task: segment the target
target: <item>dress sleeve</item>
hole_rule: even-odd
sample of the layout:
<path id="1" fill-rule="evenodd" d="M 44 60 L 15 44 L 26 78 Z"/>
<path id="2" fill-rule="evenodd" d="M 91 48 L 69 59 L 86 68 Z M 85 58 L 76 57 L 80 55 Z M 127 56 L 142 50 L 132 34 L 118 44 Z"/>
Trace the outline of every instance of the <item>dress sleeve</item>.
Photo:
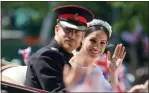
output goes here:
<path id="1" fill-rule="evenodd" d="M 93 90 L 95 90 L 95 92 L 112 92 L 113 91 L 112 88 L 111 84 L 107 81 L 109 80 L 106 80 L 101 69 L 99 68 L 101 67 L 94 67 L 96 68 L 92 71 L 95 73 L 95 77 L 93 81 L 94 82 L 93 86 Z"/>

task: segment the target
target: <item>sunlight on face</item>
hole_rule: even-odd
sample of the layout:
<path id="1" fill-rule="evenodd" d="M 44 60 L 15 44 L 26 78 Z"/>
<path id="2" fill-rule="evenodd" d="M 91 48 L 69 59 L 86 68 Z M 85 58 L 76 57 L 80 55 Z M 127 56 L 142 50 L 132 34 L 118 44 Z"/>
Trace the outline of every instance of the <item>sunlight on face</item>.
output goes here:
<path id="1" fill-rule="evenodd" d="M 95 31 L 91 33 L 86 37 L 85 38 L 83 42 L 83 46 L 82 44 L 83 49 L 86 53 L 88 55 L 92 57 L 99 57 L 99 55 L 100 55 L 104 52 L 104 48 L 105 49 L 108 42 L 107 39 L 108 41 L 108 37 L 106 33 L 106 32 L 99 30 L 97 31 Z"/>
<path id="2" fill-rule="evenodd" d="M 65 28 L 60 26 L 59 31 L 58 29 L 57 36 L 58 36 L 60 45 L 67 51 L 71 52 L 72 51 L 80 46 L 81 42 L 82 41 L 84 36 L 84 32 L 73 30 L 75 29 Z"/>

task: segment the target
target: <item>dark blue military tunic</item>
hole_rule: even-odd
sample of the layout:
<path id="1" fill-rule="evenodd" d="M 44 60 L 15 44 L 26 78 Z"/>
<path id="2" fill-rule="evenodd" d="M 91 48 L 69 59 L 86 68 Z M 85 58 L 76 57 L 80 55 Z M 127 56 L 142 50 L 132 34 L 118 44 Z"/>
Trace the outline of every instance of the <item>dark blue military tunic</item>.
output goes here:
<path id="1" fill-rule="evenodd" d="M 46 90 L 52 92 L 62 91 L 66 89 L 65 88 L 63 81 L 63 68 L 64 64 L 70 64 L 68 63 L 70 59 L 70 58 L 74 55 L 67 52 L 59 45 L 55 39 L 53 40 L 52 40 L 51 44 L 47 46 L 42 48 L 36 52 L 36 53 L 32 55 L 31 60 L 30 58 L 28 67 L 27 71 L 27 75 L 26 78 L 25 85 L 36 88 Z"/>

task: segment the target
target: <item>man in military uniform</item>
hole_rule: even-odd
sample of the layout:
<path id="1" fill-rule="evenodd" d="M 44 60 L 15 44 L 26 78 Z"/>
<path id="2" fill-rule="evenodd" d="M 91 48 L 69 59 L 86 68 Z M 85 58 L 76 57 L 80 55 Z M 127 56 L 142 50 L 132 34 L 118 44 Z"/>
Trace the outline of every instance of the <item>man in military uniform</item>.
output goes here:
<path id="1" fill-rule="evenodd" d="M 66 5 L 68 6 L 62 6 L 55 9 L 54 10 L 58 15 L 57 24 L 55 27 L 55 35 L 53 41 L 49 45 L 42 48 L 32 55 L 31 60 L 30 58 L 28 67 L 27 71 L 27 75 L 26 78 L 25 85 L 36 88 L 46 90 L 52 92 L 62 91 L 66 89 L 65 88 L 63 81 L 63 68 L 64 64 L 69 64 L 70 66 L 69 61 L 72 56 L 73 56 L 72 51 L 76 49 L 80 46 L 82 40 L 83 40 L 86 28 L 87 28 L 87 22 L 88 22 L 92 21 L 94 16 L 92 12 L 84 7 L 71 5 Z"/>

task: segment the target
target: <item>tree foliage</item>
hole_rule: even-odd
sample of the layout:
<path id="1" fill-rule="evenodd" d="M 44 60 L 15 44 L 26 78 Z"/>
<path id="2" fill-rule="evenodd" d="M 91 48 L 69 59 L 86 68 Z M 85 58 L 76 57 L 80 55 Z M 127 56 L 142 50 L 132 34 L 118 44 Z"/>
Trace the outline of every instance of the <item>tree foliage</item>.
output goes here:
<path id="1" fill-rule="evenodd" d="M 147 34 L 148 34 L 148 24 L 149 26 L 148 22 L 149 14 L 148 16 L 149 8 L 148 10 L 149 6 L 148 2 L 112 2 L 110 3 L 111 7 L 115 8 L 119 8 L 119 18 L 115 21 L 117 22 L 113 23 L 113 28 L 115 31 L 126 30 L 133 31 L 135 30 L 135 26 L 138 24 L 142 24 L 144 33 Z"/>
<path id="2" fill-rule="evenodd" d="M 13 8 L 14 9 L 18 8 L 19 7 L 31 8 L 39 12 L 40 13 L 40 17 L 44 17 L 48 14 L 46 13 L 50 11 L 52 12 L 53 8 L 60 5 L 69 5 L 67 4 L 76 5 L 80 5 L 85 7 L 91 10 L 92 10 L 95 15 L 95 18 L 99 18 L 100 19 L 105 20 L 111 24 L 113 28 L 113 31 L 116 31 L 116 33 L 120 32 L 120 33 L 124 31 L 125 30 L 132 31 L 136 30 L 135 29 L 136 24 L 142 24 L 143 28 L 143 32 L 144 30 L 145 34 L 148 34 L 148 22 L 149 14 L 148 16 L 149 7 L 148 2 L 115 2 L 97 1 L 92 2 L 90 1 L 57 1 L 59 2 L 54 1 L 58 4 L 55 6 L 53 6 L 51 2 L 2 2 L 2 11 L 6 11 Z"/>

